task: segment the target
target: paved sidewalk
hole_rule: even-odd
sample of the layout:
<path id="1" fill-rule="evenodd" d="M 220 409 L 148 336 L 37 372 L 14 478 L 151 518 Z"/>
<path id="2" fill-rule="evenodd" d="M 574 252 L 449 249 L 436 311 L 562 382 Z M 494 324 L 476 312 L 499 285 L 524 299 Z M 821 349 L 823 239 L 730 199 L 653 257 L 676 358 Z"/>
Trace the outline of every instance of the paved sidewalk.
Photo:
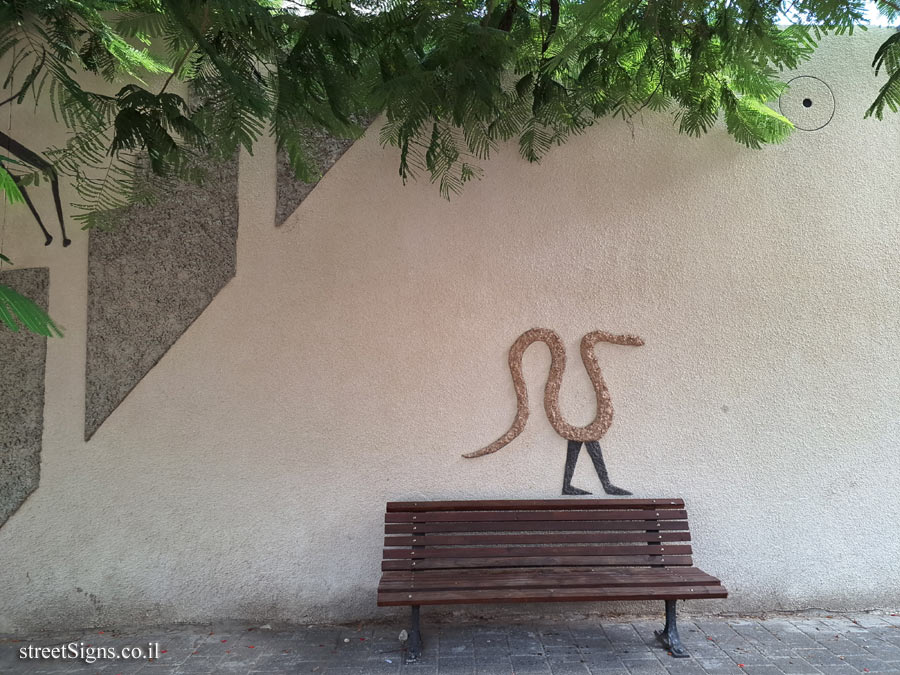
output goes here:
<path id="1" fill-rule="evenodd" d="M 691 659 L 673 659 L 654 641 L 653 630 L 660 627 L 659 620 L 515 623 L 499 621 L 464 624 L 434 623 L 423 617 L 425 650 L 418 664 L 404 665 L 398 634 L 402 626 L 366 625 L 275 629 L 244 625 L 178 626 L 169 628 L 83 631 L 24 639 L 0 638 L 0 674 L 26 674 L 181 675 L 214 673 L 228 675 L 315 673 L 319 675 L 538 675 L 782 675 L 840 675 L 852 673 L 900 673 L 900 616 L 881 614 L 821 615 L 756 619 L 681 619 L 679 624 L 682 640 L 693 655 Z M 64 645 L 72 642 L 99 647 L 147 647 L 148 643 L 159 643 L 159 657 L 151 661 L 99 660 L 90 665 L 71 660 L 19 660 L 19 651 L 30 646 Z"/>

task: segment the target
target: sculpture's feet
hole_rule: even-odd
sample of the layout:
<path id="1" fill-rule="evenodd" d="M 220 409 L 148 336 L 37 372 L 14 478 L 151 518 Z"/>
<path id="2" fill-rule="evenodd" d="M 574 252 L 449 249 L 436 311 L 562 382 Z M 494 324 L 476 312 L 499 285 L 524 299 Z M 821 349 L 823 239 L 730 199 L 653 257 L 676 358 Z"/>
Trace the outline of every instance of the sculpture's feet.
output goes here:
<path id="1" fill-rule="evenodd" d="M 564 485 L 562 491 L 562 495 L 589 495 L 592 494 L 588 491 L 577 488 L 570 485 Z"/>
<path id="2" fill-rule="evenodd" d="M 605 493 L 611 495 L 632 495 L 633 493 L 629 491 L 622 488 L 616 486 L 610 483 L 603 485 Z"/>
<path id="3" fill-rule="evenodd" d="M 659 641 L 671 654 L 674 658 L 688 658 L 690 655 L 682 644 L 679 636 L 677 630 L 665 629 L 660 631 L 655 631 L 655 635 Z"/>

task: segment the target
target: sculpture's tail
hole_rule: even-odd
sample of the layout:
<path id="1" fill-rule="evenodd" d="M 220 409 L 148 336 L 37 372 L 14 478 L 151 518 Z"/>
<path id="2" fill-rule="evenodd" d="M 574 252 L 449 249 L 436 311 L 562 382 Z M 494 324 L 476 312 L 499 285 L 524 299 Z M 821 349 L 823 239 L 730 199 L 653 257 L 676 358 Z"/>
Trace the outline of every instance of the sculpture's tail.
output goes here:
<path id="1" fill-rule="evenodd" d="M 519 336 L 510 349 L 508 360 L 510 372 L 512 377 L 517 398 L 517 410 L 515 419 L 509 430 L 493 443 L 477 451 L 463 454 L 464 458 L 474 458 L 494 453 L 504 447 L 518 436 L 524 428 L 529 415 L 527 390 L 522 371 L 522 357 L 525 350 L 531 344 L 536 341 L 545 341 L 550 348 L 554 366 L 564 368 L 565 352 L 559 336 L 553 330 L 536 328 L 528 331 Z M 562 362 L 558 359 L 561 352 Z"/>

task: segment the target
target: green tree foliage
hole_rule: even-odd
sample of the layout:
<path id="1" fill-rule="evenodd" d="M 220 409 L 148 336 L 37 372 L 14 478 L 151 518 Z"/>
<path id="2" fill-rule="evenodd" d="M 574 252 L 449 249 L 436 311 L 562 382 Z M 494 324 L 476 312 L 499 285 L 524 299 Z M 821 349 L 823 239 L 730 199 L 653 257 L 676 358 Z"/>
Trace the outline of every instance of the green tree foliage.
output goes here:
<path id="1" fill-rule="evenodd" d="M 318 170 L 307 145 L 310 128 L 349 138 L 362 133 L 357 121 L 382 111 L 381 143 L 399 148 L 402 180 L 425 174 L 448 196 L 482 173 L 479 165 L 504 143 L 516 138 L 521 156 L 532 162 L 605 115 L 629 118 L 643 109 L 671 112 L 681 133 L 703 135 L 721 118 L 736 141 L 753 148 L 783 140 L 793 130 L 790 122 L 767 105 L 783 91 L 782 73 L 809 59 L 823 33 L 846 33 L 864 22 L 864 0 L 537 0 L 87 0 L 0 0 L 0 58 L 9 66 L 4 104 L 50 105 L 70 133 L 64 146 L 44 149 L 56 175 L 71 179 L 79 196 L 76 217 L 86 228 L 111 225 L 120 206 L 152 200 L 169 180 L 203 180 L 196 160 L 202 156 L 231 157 L 240 146 L 250 150 L 261 135 L 271 131 L 301 180 L 315 180 Z M 874 55 L 874 69 L 888 78 L 868 113 L 877 117 L 900 108 L 900 35 L 894 33 Z M 48 177 L 48 169 L 25 171 L 9 163 L 0 173 L 0 186 L 12 200 L 17 194 L 9 172 L 25 187 Z M 891 22 L 900 18 L 897 0 L 876 0 L 878 10 Z M 117 84 L 112 89 L 93 86 L 84 72 Z"/>
<path id="2" fill-rule="evenodd" d="M 0 6 L 0 54 L 11 67 L 3 86 L 12 93 L 6 103 L 49 102 L 72 133 L 66 145 L 47 152 L 59 174 L 73 179 L 80 198 L 77 217 L 87 226 L 107 225 L 118 207 L 153 198 L 151 174 L 164 179 L 201 179 L 195 159 L 201 154 L 232 155 L 241 145 L 249 150 L 262 133 L 271 130 L 301 179 L 314 180 L 318 171 L 305 142 L 311 127 L 349 138 L 362 132 L 354 121 L 374 112 L 385 112 L 381 142 L 400 148 L 400 176 L 429 175 L 447 196 L 480 173 L 479 162 L 514 137 L 524 158 L 533 162 L 605 114 L 628 118 L 644 108 L 671 111 L 682 133 L 705 134 L 721 116 L 736 141 L 753 148 L 785 139 L 792 124 L 767 105 L 782 92 L 781 72 L 809 58 L 823 32 L 846 32 L 865 21 L 863 0 L 585 0 L 312 0 L 282 3 L 264 0 L 4 0 Z M 868 113 L 879 117 L 900 105 L 900 34 L 895 34 L 876 52 L 874 66 L 889 77 Z M 80 70 L 123 84 L 114 95 L 86 85 Z M 879 0 L 878 9 L 890 20 L 897 20 L 897 5 Z M 173 78 L 191 84 L 192 96 L 171 91 Z M 165 82 L 152 87 L 142 80 L 150 75 Z M 23 184 L 40 179 L 36 171 Z"/>

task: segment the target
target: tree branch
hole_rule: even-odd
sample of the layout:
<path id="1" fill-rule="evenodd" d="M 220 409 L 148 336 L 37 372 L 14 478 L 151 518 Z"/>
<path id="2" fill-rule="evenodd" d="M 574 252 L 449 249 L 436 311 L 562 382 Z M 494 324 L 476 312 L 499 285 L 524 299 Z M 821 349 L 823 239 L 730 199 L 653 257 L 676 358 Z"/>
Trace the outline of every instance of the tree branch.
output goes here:
<path id="1" fill-rule="evenodd" d="M 550 0 L 550 24 L 547 34 L 542 43 L 542 55 L 547 51 L 558 26 L 560 18 L 560 0 Z"/>

